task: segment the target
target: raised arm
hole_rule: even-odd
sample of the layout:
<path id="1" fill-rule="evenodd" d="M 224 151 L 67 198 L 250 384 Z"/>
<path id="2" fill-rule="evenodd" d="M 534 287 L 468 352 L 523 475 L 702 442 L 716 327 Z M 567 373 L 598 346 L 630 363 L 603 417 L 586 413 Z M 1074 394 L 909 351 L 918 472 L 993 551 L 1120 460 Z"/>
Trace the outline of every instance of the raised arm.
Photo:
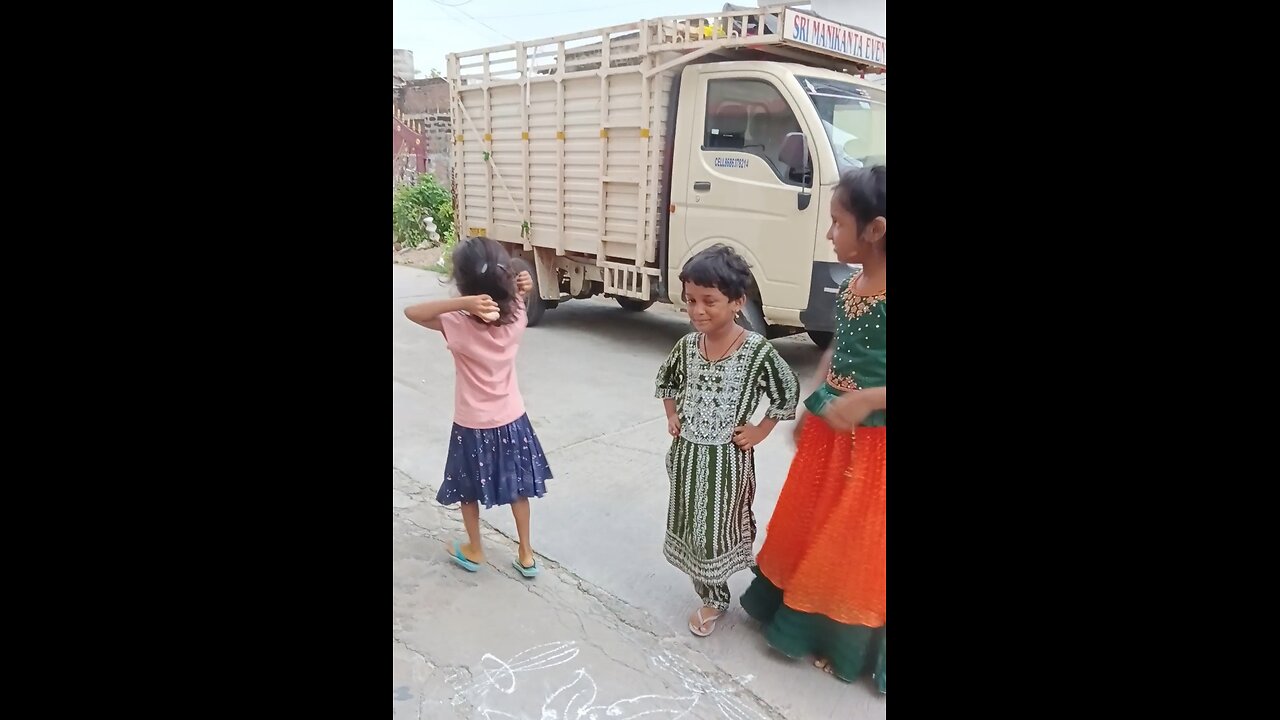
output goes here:
<path id="1" fill-rule="evenodd" d="M 479 295 L 430 301 L 410 306 L 405 309 L 405 316 L 411 321 L 424 327 L 443 332 L 440 317 L 450 312 L 463 311 L 479 316 L 499 312 L 499 306 L 487 295 Z"/>
<path id="2" fill-rule="evenodd" d="M 521 271 L 516 278 L 517 291 L 521 297 L 527 299 L 529 293 L 532 289 L 533 285 L 531 275 L 526 271 Z"/>

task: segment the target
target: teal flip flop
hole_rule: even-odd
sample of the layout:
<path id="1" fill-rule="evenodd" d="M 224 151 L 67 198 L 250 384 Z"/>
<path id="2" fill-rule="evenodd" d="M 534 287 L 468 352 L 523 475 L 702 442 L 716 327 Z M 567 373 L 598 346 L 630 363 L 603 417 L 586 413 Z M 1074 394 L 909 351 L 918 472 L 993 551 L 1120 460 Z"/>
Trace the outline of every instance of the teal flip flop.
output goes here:
<path id="1" fill-rule="evenodd" d="M 520 574 L 526 578 L 535 578 L 539 573 L 539 568 L 536 559 L 531 567 L 526 567 L 522 565 L 517 557 L 512 560 L 513 567 L 517 569 Z"/>
<path id="2" fill-rule="evenodd" d="M 478 572 L 482 566 L 465 558 L 461 551 L 459 542 L 455 541 L 453 544 L 453 552 L 451 558 L 455 564 L 470 572 Z"/>

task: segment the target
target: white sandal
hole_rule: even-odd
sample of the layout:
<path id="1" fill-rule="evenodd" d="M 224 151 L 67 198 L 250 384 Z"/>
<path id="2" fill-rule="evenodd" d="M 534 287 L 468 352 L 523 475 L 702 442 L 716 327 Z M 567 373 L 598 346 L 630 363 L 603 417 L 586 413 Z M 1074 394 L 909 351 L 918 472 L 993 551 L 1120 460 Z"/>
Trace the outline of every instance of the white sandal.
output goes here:
<path id="1" fill-rule="evenodd" d="M 696 626 L 691 620 L 689 626 L 689 630 L 695 635 L 701 637 L 706 637 L 712 634 L 716 627 L 716 622 L 724 615 L 724 611 L 718 611 L 704 606 L 700 608 L 694 613 L 699 622 Z M 713 617 L 707 618 L 703 618 L 703 610 L 711 610 L 716 613 Z M 704 632 L 700 631 L 701 627 L 709 624 L 709 629 Z"/>

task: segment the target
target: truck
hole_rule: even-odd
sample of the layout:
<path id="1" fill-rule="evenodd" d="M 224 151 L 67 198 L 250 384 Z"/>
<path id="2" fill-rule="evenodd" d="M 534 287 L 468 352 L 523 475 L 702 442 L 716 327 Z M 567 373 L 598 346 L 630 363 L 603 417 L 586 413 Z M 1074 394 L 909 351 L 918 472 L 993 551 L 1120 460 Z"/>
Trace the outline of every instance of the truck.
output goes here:
<path id="1" fill-rule="evenodd" d="M 833 188 L 843 171 L 886 163 L 886 39 L 803 11 L 797 2 L 756 8 L 735 8 L 706 16 L 668 17 L 447 55 L 453 136 L 454 210 L 459 235 L 492 237 L 530 265 L 537 292 L 531 293 L 527 316 L 532 327 L 561 302 L 601 295 L 614 298 L 623 309 L 640 312 L 661 301 L 684 309 L 679 273 L 687 258 L 717 243 L 731 246 L 751 263 L 754 280 L 740 323 L 770 339 L 805 332 L 822 348 L 831 343 L 838 286 L 853 270 L 838 261 L 826 236 Z"/>

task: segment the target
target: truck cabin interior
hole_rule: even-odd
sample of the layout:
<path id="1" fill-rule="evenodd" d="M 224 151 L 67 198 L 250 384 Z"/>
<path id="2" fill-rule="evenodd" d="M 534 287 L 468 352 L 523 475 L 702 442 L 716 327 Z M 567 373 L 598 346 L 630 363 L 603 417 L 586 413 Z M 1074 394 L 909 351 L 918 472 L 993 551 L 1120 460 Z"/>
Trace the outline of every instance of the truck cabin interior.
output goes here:
<path id="1" fill-rule="evenodd" d="M 708 121 L 706 125 L 705 149 L 726 149 L 746 152 L 760 157 L 784 183 L 803 186 L 808 180 L 804 167 L 791 167 L 783 161 L 782 151 L 788 135 L 801 132 L 801 127 L 790 107 L 773 86 L 758 80 L 714 80 L 709 86 Z"/>

